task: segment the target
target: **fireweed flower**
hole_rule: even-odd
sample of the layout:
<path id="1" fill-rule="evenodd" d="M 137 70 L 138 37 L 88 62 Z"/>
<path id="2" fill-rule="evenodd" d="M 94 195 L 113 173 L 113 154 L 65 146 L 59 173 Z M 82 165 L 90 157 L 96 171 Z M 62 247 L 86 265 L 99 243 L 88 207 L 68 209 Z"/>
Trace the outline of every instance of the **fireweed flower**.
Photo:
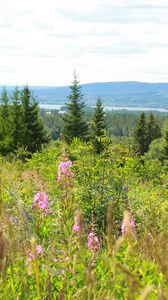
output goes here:
<path id="1" fill-rule="evenodd" d="M 33 203 L 34 203 L 32 207 L 35 208 L 39 207 L 38 208 L 43 212 L 41 213 L 47 213 L 48 211 L 48 198 L 46 194 L 47 193 L 41 192 L 37 192 L 39 193 L 35 193 L 37 194 L 35 195 Z"/>
<path id="2" fill-rule="evenodd" d="M 72 232 L 73 231 L 77 233 L 81 232 L 82 230 L 82 226 L 80 218 L 80 216 L 76 215 L 75 220 L 75 222 L 72 228 Z"/>
<path id="3" fill-rule="evenodd" d="M 75 222 L 72 228 L 72 231 L 77 233 L 81 233 L 82 231 L 82 215 L 80 210 L 79 207 L 75 213 L 75 219 L 74 217 Z"/>
<path id="4" fill-rule="evenodd" d="M 27 252 L 26 254 L 27 254 L 26 264 L 27 266 L 27 271 L 29 275 L 32 275 L 32 261 L 34 258 L 34 256 L 30 253 Z"/>
<path id="5" fill-rule="evenodd" d="M 132 238 L 135 237 L 135 221 L 134 216 L 127 211 L 124 214 L 123 222 L 122 223 L 121 228 L 121 232 L 123 237 L 128 237 Z"/>
<path id="6" fill-rule="evenodd" d="M 66 263 L 67 262 L 71 259 L 70 258 L 68 255 L 65 259 Z"/>
<path id="7" fill-rule="evenodd" d="M 41 245 L 37 245 L 36 249 L 38 254 L 39 254 L 43 253 L 43 249 Z"/>
<path id="8" fill-rule="evenodd" d="M 72 230 L 75 232 L 80 232 L 81 229 L 79 224 L 75 223 L 73 226 Z"/>
<path id="9" fill-rule="evenodd" d="M 26 258 L 27 271 L 29 275 L 32 275 L 32 272 L 33 262 L 35 258 L 35 254 L 34 256 L 31 252 L 26 251 L 27 259 Z M 43 249 L 41 245 L 37 245 L 36 249 L 37 255 L 41 254 L 43 253 Z"/>
<path id="10" fill-rule="evenodd" d="M 58 167 L 58 182 L 60 182 L 63 175 L 66 178 L 70 178 L 72 174 L 72 172 L 70 168 L 72 167 L 72 162 L 70 160 L 63 162 L 64 161 L 60 162 L 60 163 Z"/>
<path id="11" fill-rule="evenodd" d="M 94 232 L 95 231 L 91 231 L 88 235 L 88 240 L 87 245 L 90 250 L 94 252 L 97 252 L 100 248 L 100 242 L 98 238 Z"/>

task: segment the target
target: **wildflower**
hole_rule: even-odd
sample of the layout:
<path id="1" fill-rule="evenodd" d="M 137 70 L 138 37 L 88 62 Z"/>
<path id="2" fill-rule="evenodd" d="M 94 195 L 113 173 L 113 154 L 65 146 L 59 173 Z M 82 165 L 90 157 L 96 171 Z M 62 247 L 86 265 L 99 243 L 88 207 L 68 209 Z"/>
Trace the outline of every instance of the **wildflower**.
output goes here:
<path id="1" fill-rule="evenodd" d="M 38 254 L 39 254 L 43 253 L 43 249 L 41 245 L 37 245 L 36 249 Z"/>
<path id="2" fill-rule="evenodd" d="M 46 194 L 47 193 L 41 192 L 37 192 L 39 193 L 35 193 L 37 194 L 35 195 L 33 203 L 35 203 L 32 206 L 33 209 L 37 208 L 37 207 L 41 209 L 43 213 L 46 212 L 44 213 L 48 212 L 48 198 Z"/>
<path id="3" fill-rule="evenodd" d="M 32 261 L 34 258 L 34 256 L 30 253 L 26 252 L 27 256 L 28 256 L 26 260 L 27 268 L 28 275 L 32 275 Z"/>
<path id="4" fill-rule="evenodd" d="M 27 258 L 26 261 L 27 267 L 27 271 L 29 275 L 32 275 L 32 270 L 33 262 L 36 257 L 36 255 L 31 253 L 32 252 L 28 252 L 26 249 L 26 254 Z M 37 245 L 36 247 L 36 251 L 38 252 L 36 252 L 38 255 L 43 253 L 43 249 L 41 245 Z"/>
<path id="5" fill-rule="evenodd" d="M 124 214 L 124 216 L 121 228 L 122 236 L 127 237 L 125 236 L 130 237 L 134 237 L 135 235 L 135 221 L 134 216 L 127 211 Z"/>
<path id="6" fill-rule="evenodd" d="M 83 232 L 82 231 L 82 215 L 80 209 L 78 208 L 75 214 L 75 219 L 74 217 L 75 221 L 75 222 L 72 228 L 72 232 L 73 231 L 77 233 Z"/>
<path id="7" fill-rule="evenodd" d="M 88 240 L 87 244 L 88 248 L 90 248 L 91 251 L 95 252 L 99 250 L 100 248 L 100 242 L 98 238 L 94 232 L 93 229 L 88 235 Z"/>
<path id="8" fill-rule="evenodd" d="M 70 259 L 71 258 L 67 256 L 65 259 L 65 260 L 67 263 Z"/>
<path id="9" fill-rule="evenodd" d="M 75 220 L 75 222 L 72 228 L 73 231 L 78 233 L 81 232 L 82 228 L 81 219 L 79 215 L 76 215 Z"/>
<path id="10" fill-rule="evenodd" d="M 62 181 L 61 180 L 62 175 L 64 175 L 65 178 L 70 178 L 72 174 L 72 172 L 70 168 L 72 167 L 72 163 L 69 159 L 68 161 L 62 162 L 61 161 L 58 167 L 58 182 Z"/>
<path id="11" fill-rule="evenodd" d="M 56 258 L 54 258 L 53 262 L 57 263 L 58 261 L 58 259 Z"/>
<path id="12" fill-rule="evenodd" d="M 74 232 L 80 232 L 80 225 L 75 223 L 72 229 Z"/>

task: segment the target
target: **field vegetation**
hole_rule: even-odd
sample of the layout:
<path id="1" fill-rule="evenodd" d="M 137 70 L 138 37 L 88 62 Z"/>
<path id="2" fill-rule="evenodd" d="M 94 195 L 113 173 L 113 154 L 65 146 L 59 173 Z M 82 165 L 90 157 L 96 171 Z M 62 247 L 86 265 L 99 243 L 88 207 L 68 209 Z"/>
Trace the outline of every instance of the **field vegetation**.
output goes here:
<path id="1" fill-rule="evenodd" d="M 114 114 L 107 119 L 99 98 L 92 116 L 85 115 L 84 104 L 82 100 L 82 94 L 75 76 L 66 113 L 63 118 L 59 117 L 63 125 L 63 129 L 58 134 L 59 138 L 50 136 L 39 116 L 39 110 L 37 102 L 33 99 L 28 87 L 19 92 L 16 88 L 11 104 L 5 89 L 1 95 L 0 117 L 2 121 L 0 128 L 0 281 L 0 299 L 7 300 L 41 299 L 114 300 L 121 299 L 136 300 L 168 300 L 168 295 L 168 181 L 168 129 L 167 116 L 159 117 L 142 113 L 136 120 L 134 127 L 126 126 L 135 122 L 135 116 L 126 117 L 116 116 L 116 120 L 122 120 L 123 135 L 109 134 L 108 121 L 115 120 Z M 50 124 L 57 119 L 50 114 L 42 112 L 44 119 L 50 120 Z M 7 119 L 3 119 L 5 110 L 7 114 Z"/>
<path id="2" fill-rule="evenodd" d="M 158 159 L 151 160 L 135 157 L 127 147 L 120 144 L 108 144 L 102 154 L 96 154 L 92 145 L 88 142 L 83 142 L 76 138 L 69 147 L 62 140 L 39 153 L 35 153 L 23 163 L 21 160 L 11 160 L 1 159 L 1 229 L 0 245 L 1 265 L 1 282 L 0 295 L 1 299 L 167 299 L 168 291 L 168 265 L 167 261 L 168 241 L 168 186 L 167 163 L 162 164 Z"/>

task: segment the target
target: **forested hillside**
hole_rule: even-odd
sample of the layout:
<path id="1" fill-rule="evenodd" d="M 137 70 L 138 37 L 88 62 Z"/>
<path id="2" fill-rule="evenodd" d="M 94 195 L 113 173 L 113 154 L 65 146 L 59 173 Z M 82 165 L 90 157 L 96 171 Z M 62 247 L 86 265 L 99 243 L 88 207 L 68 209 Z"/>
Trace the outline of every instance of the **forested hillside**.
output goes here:
<path id="1" fill-rule="evenodd" d="M 134 129 L 135 127 L 140 114 L 140 112 L 117 111 L 105 111 L 105 119 L 107 131 L 108 136 L 113 137 L 121 138 L 124 137 L 132 137 L 133 135 Z M 41 109 L 40 111 L 40 115 L 46 127 L 48 128 L 53 139 L 57 139 L 63 130 L 64 125 L 63 121 L 62 114 L 60 114 L 58 110 Z M 161 113 L 154 113 L 154 115 L 161 128 L 167 119 L 167 114 Z M 86 114 L 86 118 L 89 122 L 91 121 L 94 109 L 89 109 L 85 109 Z M 145 115 L 149 116 L 150 112 Z"/>
<path id="2" fill-rule="evenodd" d="M 85 106 L 83 94 L 75 74 L 66 105 L 66 113 L 61 115 L 56 111 L 41 111 L 28 86 L 20 90 L 16 88 L 12 96 L 4 89 L 1 96 L 0 116 L 1 120 L 0 135 L 0 214 L 1 219 L 0 236 L 0 299 L 58 299 L 101 300 L 108 299 L 167 300 L 168 290 L 168 263 L 167 258 L 168 244 L 168 115 L 113 113 L 104 113 L 101 99 L 97 99 L 95 108 L 88 111 Z"/>
<path id="3" fill-rule="evenodd" d="M 154 83 L 127 81 L 129 82 L 103 82 L 97 83 L 81 84 L 82 89 L 84 94 L 84 99 L 88 107 L 89 106 L 95 105 L 97 97 L 103 98 L 103 105 L 120 106 L 129 106 L 159 108 L 168 108 L 168 83 Z M 31 88 L 33 92 L 37 97 L 40 103 L 49 104 L 65 104 L 67 95 L 70 93 L 70 89 L 68 86 L 56 87 L 43 87 L 32 86 Z M 14 88 L 10 86 L 6 88 L 11 94 Z M 0 93 L 2 89 L 2 86 L 0 86 Z"/>
<path id="4" fill-rule="evenodd" d="M 53 0 L 49 1 L 31 0 L 0 0 L 0 208 L 0 300 L 168 300 L 168 50 L 168 0 Z"/>

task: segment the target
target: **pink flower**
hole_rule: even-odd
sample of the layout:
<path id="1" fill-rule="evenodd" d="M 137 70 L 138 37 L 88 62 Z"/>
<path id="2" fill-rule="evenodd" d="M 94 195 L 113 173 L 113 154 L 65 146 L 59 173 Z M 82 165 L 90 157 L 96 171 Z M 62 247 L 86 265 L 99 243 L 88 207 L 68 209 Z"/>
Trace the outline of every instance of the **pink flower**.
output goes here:
<path id="1" fill-rule="evenodd" d="M 72 228 L 73 231 L 76 232 L 80 232 L 81 228 L 80 225 L 75 223 L 73 227 Z"/>
<path id="2" fill-rule="evenodd" d="M 58 167 L 58 182 L 60 182 L 63 175 L 66 178 L 70 178 L 72 174 L 72 172 L 70 168 L 72 167 L 72 162 L 70 160 L 63 162 L 64 161 L 60 162 L 60 163 Z"/>
<path id="3" fill-rule="evenodd" d="M 91 251 L 95 252 L 99 250 L 100 248 L 100 243 L 98 238 L 94 232 L 93 231 L 89 233 L 88 236 L 88 240 L 87 245 L 90 249 Z"/>
<path id="4" fill-rule="evenodd" d="M 48 199 L 44 199 L 43 201 L 39 201 L 38 205 L 39 207 L 40 208 L 44 210 L 48 208 Z"/>
<path id="5" fill-rule="evenodd" d="M 41 245 L 38 245 L 36 248 L 38 254 L 39 254 L 43 253 L 43 249 Z"/>
<path id="6" fill-rule="evenodd" d="M 77 233 L 82 233 L 83 226 L 82 225 L 82 215 L 80 209 L 78 208 L 75 213 L 75 215 L 74 220 L 75 220 L 74 224 L 72 228 L 72 232 L 73 231 Z"/>
<path id="7" fill-rule="evenodd" d="M 67 256 L 65 259 L 65 261 L 69 261 L 70 259 L 71 258 Z"/>
<path id="8" fill-rule="evenodd" d="M 58 259 L 56 258 L 55 257 L 53 261 L 56 263 L 58 262 Z"/>
<path id="9" fill-rule="evenodd" d="M 41 209 L 44 214 L 44 212 L 47 213 L 48 211 L 48 198 L 46 194 L 47 193 L 42 192 L 38 192 L 38 194 L 37 192 L 34 198 L 34 201 L 32 202 L 36 203 L 32 205 L 33 210 L 34 209 L 37 208 L 37 207 Z"/>
<path id="10" fill-rule="evenodd" d="M 30 253 L 26 251 L 26 255 L 28 256 L 26 260 L 27 267 L 27 271 L 29 275 L 32 275 L 32 260 L 34 259 L 34 255 L 33 255 Z"/>

